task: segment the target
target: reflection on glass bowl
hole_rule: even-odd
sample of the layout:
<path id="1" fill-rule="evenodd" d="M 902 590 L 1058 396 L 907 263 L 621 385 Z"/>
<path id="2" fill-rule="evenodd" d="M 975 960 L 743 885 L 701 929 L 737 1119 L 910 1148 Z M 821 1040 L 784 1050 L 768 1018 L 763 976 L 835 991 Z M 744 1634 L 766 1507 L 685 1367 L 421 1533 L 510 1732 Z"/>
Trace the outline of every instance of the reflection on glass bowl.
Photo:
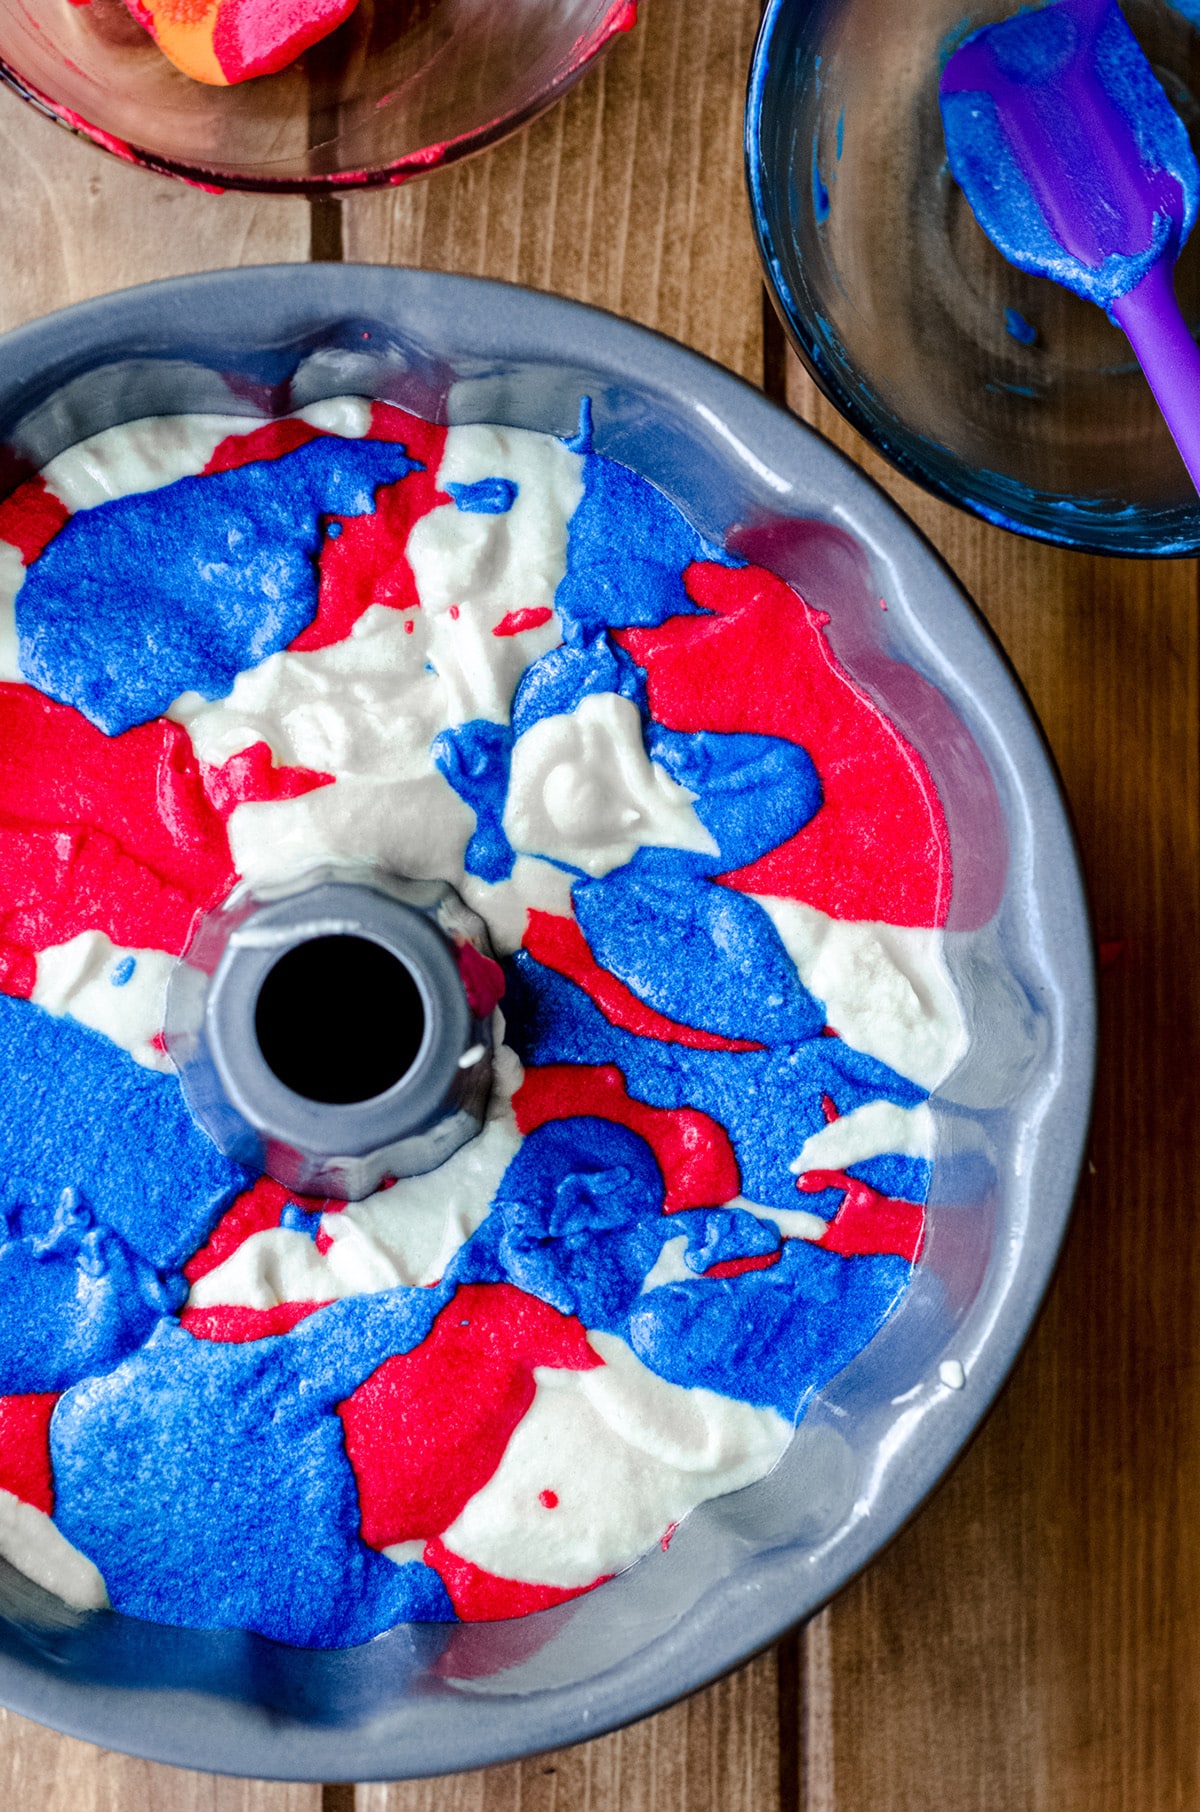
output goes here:
<path id="1" fill-rule="evenodd" d="M 0 0 L 0 77 L 39 109 L 125 160 L 208 187 L 314 193 L 394 184 L 494 143 L 556 100 L 616 33 L 635 23 L 635 0 L 425 0 L 362 0 L 346 22 L 284 71 L 230 87 L 212 87 L 193 81 L 169 63 L 121 0 Z"/>
<path id="2" fill-rule="evenodd" d="M 1138 555 L 1192 554 L 1200 547 L 1200 504 L 1123 334 L 1096 308 L 1050 282 L 1015 270 L 987 240 L 948 171 L 937 96 L 940 71 L 950 53 L 972 30 L 1015 12 L 1015 0 L 986 0 L 965 10 L 953 0 L 912 0 L 899 27 L 890 0 L 768 0 L 751 76 L 746 121 L 748 176 L 760 251 L 775 300 L 794 345 L 829 398 L 896 466 L 937 494 L 1019 532 L 1071 546 Z M 1127 0 L 1124 11 L 1194 139 L 1200 132 L 1200 30 L 1169 0 Z M 1200 326 L 1200 239 L 1197 234 L 1180 259 L 1177 288 L 1187 319 Z"/>

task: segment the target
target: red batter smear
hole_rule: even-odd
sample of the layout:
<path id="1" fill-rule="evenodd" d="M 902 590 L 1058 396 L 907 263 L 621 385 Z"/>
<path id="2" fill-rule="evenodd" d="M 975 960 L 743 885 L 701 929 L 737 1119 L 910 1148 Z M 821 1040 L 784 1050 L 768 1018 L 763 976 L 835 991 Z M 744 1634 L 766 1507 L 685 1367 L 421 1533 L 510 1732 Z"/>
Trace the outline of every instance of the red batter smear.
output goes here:
<path id="1" fill-rule="evenodd" d="M 659 628 L 622 630 L 615 637 L 648 672 L 650 712 L 664 726 L 678 731 L 750 732 L 788 738 L 808 749 L 822 783 L 824 802 L 808 825 L 786 844 L 721 879 L 740 891 L 798 898 L 838 919 L 885 921 L 900 926 L 942 926 L 952 892 L 950 850 L 944 815 L 931 777 L 920 756 L 842 669 L 821 633 L 829 617 L 808 607 L 787 584 L 763 568 L 694 563 L 684 576 L 690 597 L 712 615 L 674 617 Z"/>
<path id="2" fill-rule="evenodd" d="M 592 33 L 586 35 L 579 39 L 573 47 L 570 68 L 572 73 L 583 67 L 584 63 L 596 54 L 611 37 L 617 34 L 631 31 L 637 24 L 639 0 L 617 0 Z"/>
<path id="3" fill-rule="evenodd" d="M 698 1109 L 656 1109 L 630 1097 L 621 1070 L 615 1065 L 589 1066 L 568 1064 L 526 1069 L 523 1083 L 512 1099 L 519 1130 L 526 1136 L 545 1122 L 577 1116 L 591 1116 L 619 1123 L 643 1138 L 654 1153 L 665 1182 L 664 1212 L 669 1214 L 690 1209 L 723 1205 L 738 1195 L 742 1179 L 728 1134 L 719 1123 Z"/>
<path id="4" fill-rule="evenodd" d="M 69 519 L 69 511 L 48 487 L 43 477 L 37 476 L 24 483 L 0 504 L 0 539 L 17 547 L 26 566 L 36 560 Z"/>
<path id="5" fill-rule="evenodd" d="M 580 1323 L 509 1284 L 461 1285 L 426 1337 L 412 1352 L 389 1359 L 339 1407 L 348 1454 L 358 1482 L 362 1540 L 377 1549 L 443 1532 L 495 1472 L 513 1431 L 534 1400 L 536 1365 L 584 1371 L 601 1365 Z"/>
<path id="6" fill-rule="evenodd" d="M 163 718 L 110 739 L 74 710 L 20 684 L 0 684 L 0 954 L 8 957 L 10 990 L 14 960 L 92 929 L 103 931 L 118 945 L 182 953 L 197 913 L 223 898 L 235 881 L 224 825 L 207 798 L 189 738 L 180 726 Z"/>
<path id="7" fill-rule="evenodd" d="M 288 1333 L 302 1321 L 329 1303 L 324 1301 L 301 1301 L 276 1304 L 266 1310 L 238 1305 L 216 1305 L 204 1308 L 185 1309 L 180 1316 L 181 1326 L 195 1338 L 220 1343 L 243 1343 Z"/>
<path id="8" fill-rule="evenodd" d="M 522 945 L 537 961 L 574 982 L 587 994 L 610 1024 L 639 1035 L 700 1050 L 751 1051 L 763 1048 L 756 1042 L 725 1037 L 677 1023 L 644 1004 L 631 990 L 598 964 L 576 919 L 530 908 Z"/>
<path id="9" fill-rule="evenodd" d="M 270 744 L 261 740 L 231 757 L 219 766 L 200 764 L 204 789 L 216 812 L 225 822 L 240 804 L 292 799 L 334 782 L 336 776 L 298 766 L 276 767 Z"/>
<path id="10" fill-rule="evenodd" d="M 510 637 L 541 626 L 550 621 L 553 615 L 552 609 L 543 606 L 511 611 L 493 628 L 492 633 L 495 637 L 503 638 Z"/>
<path id="11" fill-rule="evenodd" d="M 53 1515 L 54 1495 L 49 1439 L 50 1420 L 60 1392 L 22 1394 L 0 1397 L 0 1488 L 48 1515 Z"/>
<path id="12" fill-rule="evenodd" d="M 845 1191 L 844 1200 L 818 1243 L 822 1248 L 846 1257 L 895 1255 L 916 1264 L 924 1243 L 925 1211 L 922 1205 L 884 1196 L 862 1181 L 839 1171 L 816 1170 L 805 1172 L 797 1181 L 799 1191 L 811 1194 L 834 1188 Z"/>
<path id="13" fill-rule="evenodd" d="M 488 1020 L 504 996 L 506 984 L 503 970 L 499 964 L 476 949 L 474 945 L 464 941 L 456 950 L 456 962 L 471 1011 L 480 1020 Z"/>
<path id="14" fill-rule="evenodd" d="M 17 946 L 0 943 L 0 992 L 16 998 L 31 998 L 35 988 L 37 971 L 36 956 L 32 951 Z M 0 861 L 2 857 L 3 833 L 0 831 Z"/>
<path id="15" fill-rule="evenodd" d="M 184 1275 L 191 1284 L 213 1271 L 227 1259 L 254 1233 L 278 1227 L 285 1206 L 291 1202 L 313 1213 L 338 1211 L 345 1208 L 345 1202 L 304 1196 L 288 1190 L 266 1175 L 237 1197 L 221 1217 L 206 1244 L 197 1251 L 184 1267 Z"/>
<path id="16" fill-rule="evenodd" d="M 409 535 L 418 519 L 453 498 L 437 490 L 436 475 L 442 461 L 447 430 L 392 405 L 374 403 L 368 437 L 399 445 L 424 468 L 377 492 L 375 512 L 360 517 L 332 517 L 320 558 L 320 590 L 316 616 L 289 646 L 296 652 L 310 652 L 344 640 L 371 603 L 403 610 L 419 607 L 419 595 L 406 552 Z M 233 434 L 219 444 L 204 472 L 230 471 L 253 461 L 280 458 L 324 433 L 296 418 L 267 423 L 247 435 Z"/>
<path id="17" fill-rule="evenodd" d="M 340 526 L 340 534 L 326 538 L 320 557 L 320 591 L 316 617 L 290 645 L 296 652 L 313 651 L 344 639 L 372 603 L 402 610 L 417 608 L 420 602 L 415 578 L 407 556 L 408 539 L 416 522 L 439 505 L 452 503 L 452 497 L 437 490 L 436 475 L 442 461 L 447 430 L 387 404 L 373 405 L 369 437 L 398 444 L 424 468 L 377 492 L 374 513 L 356 517 L 331 519 Z"/>
<path id="18" fill-rule="evenodd" d="M 783 1249 L 782 1245 L 773 1252 L 750 1255 L 740 1258 L 721 1261 L 709 1267 L 702 1275 L 708 1279 L 733 1278 L 749 1272 L 771 1268 L 779 1262 Z"/>
<path id="19" fill-rule="evenodd" d="M 322 431 L 301 420 L 289 418 L 265 423 L 260 427 L 244 434 L 232 434 L 219 443 L 203 470 L 203 475 L 232 471 L 251 463 L 278 459 L 321 436 Z"/>
<path id="20" fill-rule="evenodd" d="M 292 797 L 326 783 L 329 777 L 301 769 L 274 768 L 264 743 L 217 768 L 201 768 L 183 727 L 161 718 L 110 738 L 73 709 L 23 685 L 0 683 L 0 989 L 28 996 L 35 981 L 34 953 L 88 930 L 101 930 L 120 946 L 182 954 L 197 914 L 224 898 L 236 880 L 224 822 L 235 804 L 249 800 Z"/>
<path id="21" fill-rule="evenodd" d="M 593 1590 L 612 1576 L 607 1574 L 579 1588 L 559 1588 L 503 1579 L 453 1554 L 437 1539 L 426 1543 L 423 1560 L 440 1575 L 458 1617 L 466 1622 L 488 1622 L 520 1617 L 559 1605 Z"/>

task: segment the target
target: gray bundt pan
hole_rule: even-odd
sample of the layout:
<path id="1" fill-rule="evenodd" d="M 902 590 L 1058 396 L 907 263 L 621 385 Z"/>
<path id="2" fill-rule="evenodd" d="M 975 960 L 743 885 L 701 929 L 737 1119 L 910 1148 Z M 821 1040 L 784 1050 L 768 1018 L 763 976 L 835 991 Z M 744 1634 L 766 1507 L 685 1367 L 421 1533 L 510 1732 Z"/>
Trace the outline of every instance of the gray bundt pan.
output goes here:
<path id="1" fill-rule="evenodd" d="M 1032 713 L 1002 654 L 953 577 L 899 509 L 822 438 L 720 368 L 673 343 L 596 310 L 498 283 L 388 268 L 314 265 L 230 271 L 155 284 L 74 307 L 11 333 L 0 345 L 0 485 L 3 489 L 82 437 L 141 415 L 191 410 L 273 415 L 334 394 L 369 394 L 447 422 L 497 422 L 573 433 L 583 395 L 594 399 L 596 447 L 654 479 L 704 531 L 779 570 L 831 616 L 833 646 L 927 757 L 947 806 L 957 876 L 947 952 L 973 1027 L 970 1054 L 934 1100 L 939 1130 L 927 1243 L 913 1286 L 894 1320 L 812 1405 L 782 1465 L 764 1482 L 696 1511 L 670 1545 L 592 1595 L 517 1623 L 400 1627 L 359 1649 L 298 1651 L 247 1633 L 182 1631 L 100 1612 L 81 1618 L 7 1569 L 0 1581 L 0 1701 L 24 1715 L 108 1747 L 197 1769 L 298 1780 L 401 1778 L 475 1767 L 597 1735 L 703 1686 L 812 1614 L 893 1537 L 969 1440 L 1014 1362 L 1045 1293 L 1068 1219 L 1087 1127 L 1095 1047 L 1092 947 L 1078 860 L 1056 775 Z"/>

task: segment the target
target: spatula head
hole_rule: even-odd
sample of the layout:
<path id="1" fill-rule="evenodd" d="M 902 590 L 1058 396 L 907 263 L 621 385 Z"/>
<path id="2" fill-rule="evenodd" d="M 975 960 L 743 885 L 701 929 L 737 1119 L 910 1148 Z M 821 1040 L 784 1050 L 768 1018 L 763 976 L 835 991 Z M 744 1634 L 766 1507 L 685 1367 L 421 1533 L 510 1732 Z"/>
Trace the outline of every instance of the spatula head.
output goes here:
<path id="1" fill-rule="evenodd" d="M 950 166 L 984 231 L 1008 259 L 1022 269 L 1051 278 L 1106 309 L 1131 290 L 1160 259 L 1174 261 L 1196 218 L 1200 194 L 1200 172 L 1186 131 L 1114 0 L 1058 0 L 976 32 L 951 56 L 941 78 L 940 99 Z"/>

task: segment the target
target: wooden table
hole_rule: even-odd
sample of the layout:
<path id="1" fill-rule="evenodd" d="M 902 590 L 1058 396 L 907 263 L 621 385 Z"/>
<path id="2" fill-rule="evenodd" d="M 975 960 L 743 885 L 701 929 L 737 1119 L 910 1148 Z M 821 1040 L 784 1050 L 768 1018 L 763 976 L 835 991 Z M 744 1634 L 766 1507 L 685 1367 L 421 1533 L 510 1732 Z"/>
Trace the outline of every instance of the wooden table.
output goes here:
<path id="1" fill-rule="evenodd" d="M 883 1557 L 804 1631 L 710 1690 L 632 1729 L 535 1761 L 434 1782 L 394 1786 L 275 1786 L 179 1772 L 107 1754 L 0 1713 L 0 1804 L 26 1812 L 776 1812 L 1191 1812 L 1200 1802 L 1200 1667 L 1193 1619 L 1200 1610 L 1200 1218 L 1197 1214 L 1198 933 L 1200 929 L 1197 570 L 1190 561 L 1154 565 L 1059 554 L 966 519 L 894 476 L 834 414 L 788 355 L 760 288 L 741 181 L 741 98 L 759 0 L 648 0 L 642 24 L 553 113 L 490 154 L 397 192 L 322 204 L 206 196 L 120 166 L 0 94 L 0 226 L 7 251 L 0 328 L 88 295 L 147 278 L 233 263 L 335 257 L 487 273 L 599 303 L 683 339 L 789 403 L 876 475 L 941 548 L 1002 638 L 1045 725 L 1075 811 L 1101 939 L 1123 946 L 1102 977 L 1102 1055 L 1093 1142 L 1069 1246 L 1041 1322 L 1000 1404 L 948 1483 Z"/>

